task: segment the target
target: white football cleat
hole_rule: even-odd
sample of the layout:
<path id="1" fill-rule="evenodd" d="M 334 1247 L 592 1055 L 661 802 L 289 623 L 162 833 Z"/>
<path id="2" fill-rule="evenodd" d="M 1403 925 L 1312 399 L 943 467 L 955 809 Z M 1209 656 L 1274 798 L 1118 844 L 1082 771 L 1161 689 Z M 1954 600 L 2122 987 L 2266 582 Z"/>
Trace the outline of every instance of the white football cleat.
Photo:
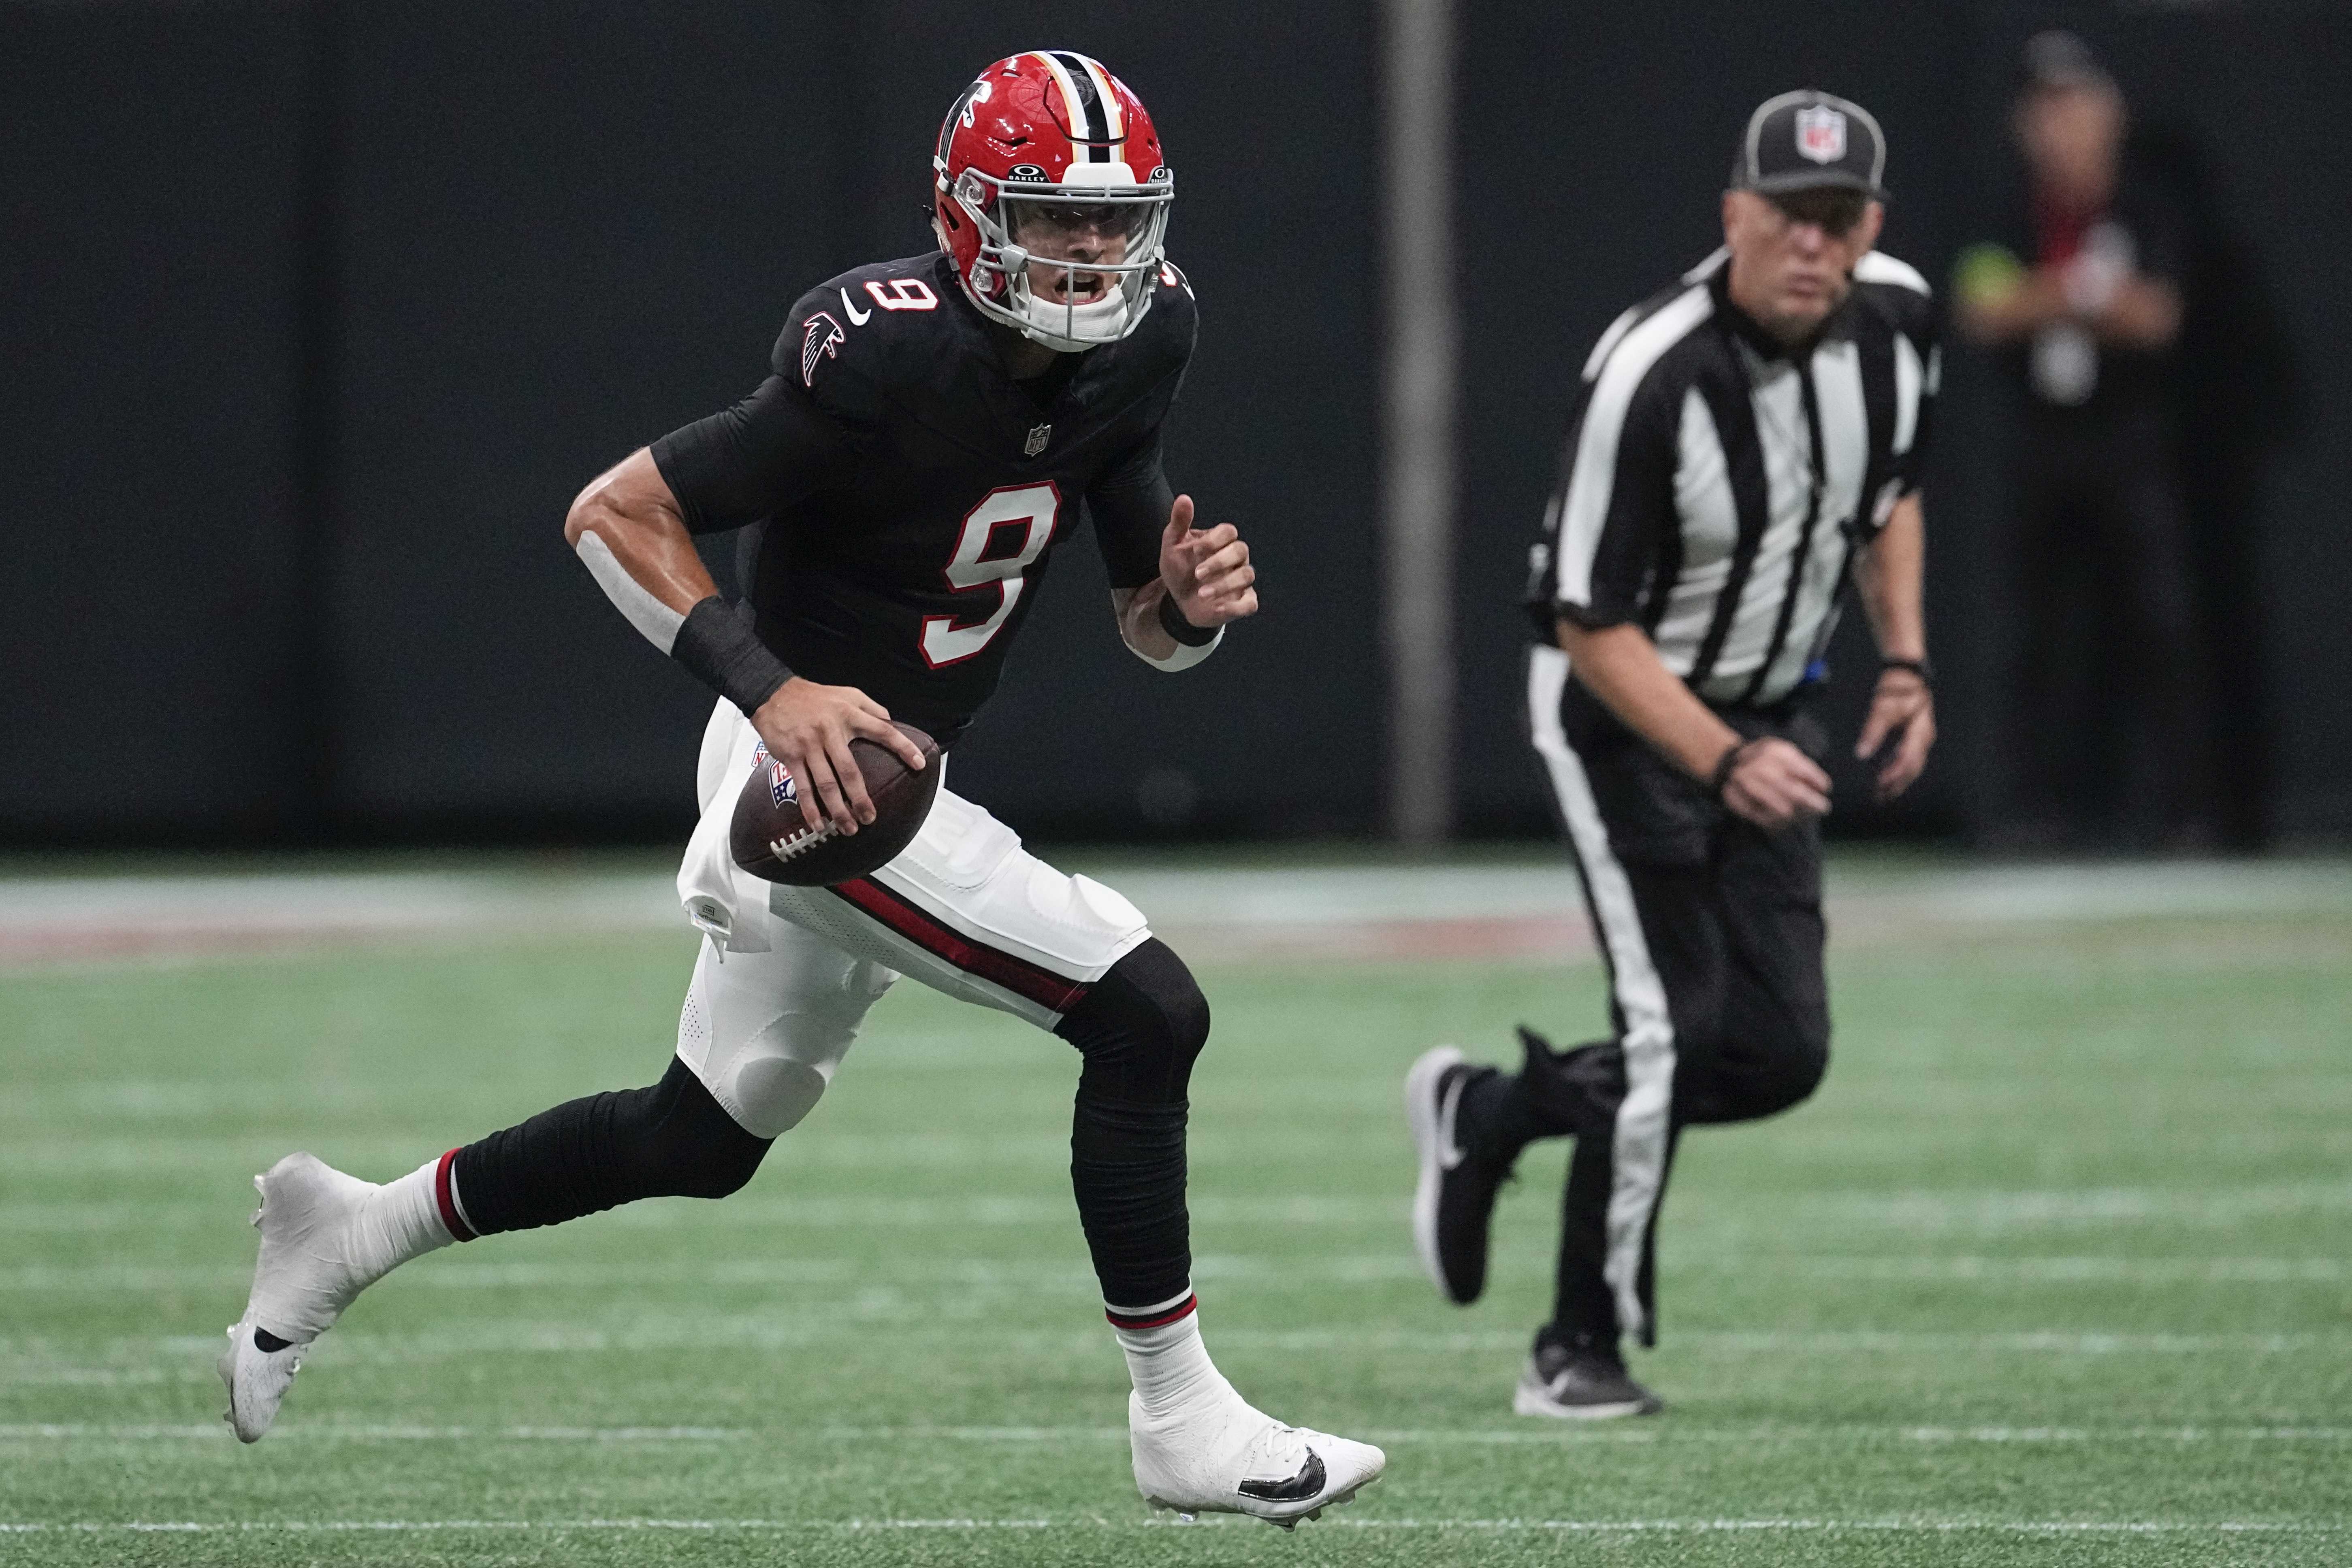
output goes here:
<path id="1" fill-rule="evenodd" d="M 296 1374 L 300 1370 L 305 1344 L 282 1343 L 277 1351 L 262 1351 L 253 1339 L 254 1328 L 249 1318 L 227 1328 L 229 1345 L 216 1361 L 216 1368 L 228 1391 L 229 1409 L 223 1415 L 242 1442 L 255 1443 L 266 1433 Z"/>
<path id="2" fill-rule="evenodd" d="M 353 1214 L 376 1186 L 337 1171 L 306 1152 L 288 1155 L 254 1180 L 262 1200 L 251 1221 L 260 1234 L 259 1254 L 245 1314 L 227 1332 L 230 1343 L 216 1364 L 231 1402 L 225 1416 L 243 1442 L 255 1443 L 268 1431 L 310 1344 L 334 1322 L 371 1279 L 354 1269 L 347 1254 Z"/>
<path id="3" fill-rule="evenodd" d="M 1139 1490 L 1150 1505 L 1188 1516 L 1208 1511 L 1247 1514 L 1291 1531 L 1301 1519 L 1316 1520 L 1326 1507 L 1350 1503 L 1359 1490 L 1381 1479 L 1386 1457 L 1377 1447 L 1276 1422 L 1235 1396 L 1211 1412 L 1150 1420 L 1142 1414 L 1139 1398 L 1130 1395 L 1130 1435 L 1133 1471 Z"/>

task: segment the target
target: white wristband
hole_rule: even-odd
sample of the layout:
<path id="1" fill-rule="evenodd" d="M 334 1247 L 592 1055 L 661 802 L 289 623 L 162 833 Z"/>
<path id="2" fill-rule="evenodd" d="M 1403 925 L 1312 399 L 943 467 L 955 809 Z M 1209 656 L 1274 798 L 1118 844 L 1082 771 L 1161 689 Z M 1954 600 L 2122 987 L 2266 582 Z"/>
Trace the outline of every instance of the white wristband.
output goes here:
<path id="1" fill-rule="evenodd" d="M 1206 643 L 1194 645 L 1176 643 L 1171 654 L 1164 658 L 1153 655 L 1129 641 L 1127 644 L 1140 659 L 1164 672 L 1174 673 L 1192 667 L 1208 658 L 1221 643 L 1225 629 L 1220 625 L 1214 637 Z"/>

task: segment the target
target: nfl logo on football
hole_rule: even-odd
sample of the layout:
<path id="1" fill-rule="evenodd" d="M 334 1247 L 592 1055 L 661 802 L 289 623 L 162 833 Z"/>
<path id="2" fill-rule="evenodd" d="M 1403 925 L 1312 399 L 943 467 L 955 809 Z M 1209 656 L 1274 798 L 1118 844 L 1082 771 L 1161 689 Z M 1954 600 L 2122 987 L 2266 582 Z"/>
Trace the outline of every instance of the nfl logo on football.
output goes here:
<path id="1" fill-rule="evenodd" d="M 1795 124 L 1797 151 L 1805 158 L 1824 164 L 1835 162 L 1843 157 L 1846 148 L 1846 117 L 1842 111 L 1822 105 L 1799 109 Z"/>

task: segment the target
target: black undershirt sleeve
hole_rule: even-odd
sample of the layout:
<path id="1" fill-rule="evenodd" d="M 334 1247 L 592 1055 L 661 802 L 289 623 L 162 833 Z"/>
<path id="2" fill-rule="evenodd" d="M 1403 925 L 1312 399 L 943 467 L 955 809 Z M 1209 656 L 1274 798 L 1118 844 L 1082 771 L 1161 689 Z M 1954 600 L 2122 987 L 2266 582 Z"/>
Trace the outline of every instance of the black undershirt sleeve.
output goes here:
<path id="1" fill-rule="evenodd" d="M 682 427 L 652 444 L 651 455 L 677 501 L 688 531 L 698 535 L 740 527 L 770 515 L 823 487 L 849 455 L 848 436 L 841 423 L 819 407 L 804 390 L 786 377 L 772 375 L 753 392 L 731 407 Z"/>
<path id="2" fill-rule="evenodd" d="M 1087 493 L 1087 504 L 1111 585 L 1118 589 L 1138 588 L 1158 577 L 1160 538 L 1166 527 L 1174 497 L 1162 467 L 1160 433 L 1156 428 L 1139 441 Z"/>

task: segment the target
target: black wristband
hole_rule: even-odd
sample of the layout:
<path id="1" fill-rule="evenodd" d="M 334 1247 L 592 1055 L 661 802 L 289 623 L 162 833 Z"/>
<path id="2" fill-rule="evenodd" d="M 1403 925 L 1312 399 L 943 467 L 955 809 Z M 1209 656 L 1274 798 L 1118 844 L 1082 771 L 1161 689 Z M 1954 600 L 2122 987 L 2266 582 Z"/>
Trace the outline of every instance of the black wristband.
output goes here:
<path id="1" fill-rule="evenodd" d="M 1759 742 L 1763 737 L 1752 737 L 1737 741 L 1720 756 L 1707 780 L 1711 795 L 1718 800 L 1722 799 L 1728 783 L 1745 752 Z"/>
<path id="2" fill-rule="evenodd" d="M 1184 618 L 1172 594 L 1163 592 L 1157 611 L 1160 626 L 1181 646 L 1195 647 L 1206 645 L 1216 638 L 1221 629 L 1215 626 L 1205 628 L 1194 626 Z"/>
<path id="3" fill-rule="evenodd" d="M 1930 691 L 1934 690 L 1935 682 L 1931 667 L 1926 659 L 1885 657 L 1880 661 L 1881 674 L 1890 671 L 1904 671 L 1914 674 Z"/>
<path id="4" fill-rule="evenodd" d="M 747 716 L 752 714 L 791 677 L 791 671 L 757 638 L 746 604 L 742 613 L 716 594 L 696 602 L 681 624 L 671 648 L 672 656 L 698 678 L 733 704 Z"/>

